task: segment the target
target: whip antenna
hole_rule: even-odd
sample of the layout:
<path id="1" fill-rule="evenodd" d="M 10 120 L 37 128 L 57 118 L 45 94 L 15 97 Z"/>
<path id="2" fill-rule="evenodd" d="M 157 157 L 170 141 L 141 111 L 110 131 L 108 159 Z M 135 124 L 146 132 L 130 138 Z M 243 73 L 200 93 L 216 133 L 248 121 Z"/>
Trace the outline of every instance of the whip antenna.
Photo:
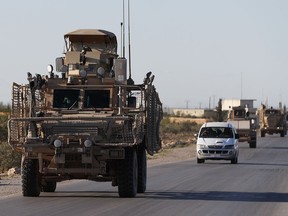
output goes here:
<path id="1" fill-rule="evenodd" d="M 131 32 L 130 29 L 130 0 L 128 0 L 128 40 L 129 46 L 128 44 L 129 60 L 129 78 L 127 82 L 128 85 L 133 85 L 134 83 L 133 79 L 131 77 L 131 47 L 130 32 Z"/>
<path id="2" fill-rule="evenodd" d="M 121 22 L 121 57 L 123 57 L 123 22 Z"/>
<path id="3" fill-rule="evenodd" d="M 125 0 L 123 0 L 123 23 L 122 21 L 123 25 L 123 50 L 122 57 L 125 58 Z"/>

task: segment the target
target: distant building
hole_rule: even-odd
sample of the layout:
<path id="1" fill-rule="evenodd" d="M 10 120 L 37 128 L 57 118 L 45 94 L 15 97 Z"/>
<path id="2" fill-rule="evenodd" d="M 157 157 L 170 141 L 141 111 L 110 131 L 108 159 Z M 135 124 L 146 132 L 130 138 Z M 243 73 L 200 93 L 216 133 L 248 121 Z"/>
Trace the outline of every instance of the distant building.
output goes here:
<path id="1" fill-rule="evenodd" d="M 231 110 L 232 107 L 236 107 L 240 106 L 242 107 L 246 107 L 247 104 L 248 109 L 253 109 L 254 107 L 254 101 L 256 101 L 256 99 L 222 99 L 222 110 L 225 111 Z"/>
<path id="2" fill-rule="evenodd" d="M 196 109 L 190 108 L 186 108 L 188 109 L 182 108 L 174 108 L 164 107 L 162 112 L 169 114 L 169 115 L 182 116 L 189 116 L 199 118 L 212 118 L 217 116 L 217 114 L 216 110 L 207 109 L 195 108 Z M 232 109 L 232 107 L 236 107 L 238 106 L 245 107 L 247 106 L 249 111 L 251 114 L 255 114 L 257 110 L 254 106 L 254 101 L 256 101 L 256 99 L 222 99 L 222 111 L 228 111 Z"/>
<path id="3" fill-rule="evenodd" d="M 254 101 L 256 101 L 256 99 L 222 99 L 222 111 L 228 111 L 232 109 L 232 107 L 236 107 L 240 106 L 243 107 L 247 107 L 250 113 L 250 114 L 255 115 L 257 111 L 257 108 L 254 108 Z"/>

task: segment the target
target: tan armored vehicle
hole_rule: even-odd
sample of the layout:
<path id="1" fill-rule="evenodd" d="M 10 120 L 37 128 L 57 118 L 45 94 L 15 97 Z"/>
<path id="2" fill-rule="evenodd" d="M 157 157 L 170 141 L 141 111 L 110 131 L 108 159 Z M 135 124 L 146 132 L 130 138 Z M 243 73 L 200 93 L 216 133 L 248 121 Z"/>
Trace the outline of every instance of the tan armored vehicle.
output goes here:
<path id="1" fill-rule="evenodd" d="M 118 186 L 119 197 L 134 197 L 138 193 L 144 193 L 146 189 L 147 163 L 146 151 L 151 155 L 158 151 L 161 147 L 159 135 L 159 127 L 162 116 L 162 105 L 153 83 L 154 75 L 147 73 L 143 83 L 136 85 L 130 76 L 127 80 L 126 69 L 127 59 L 118 57 L 116 36 L 109 31 L 88 29 L 78 30 L 64 35 L 66 46 L 65 56 L 56 59 L 56 69 L 58 73 L 54 73 L 52 65 L 48 65 L 49 75 L 33 75 L 28 73 L 28 85 L 13 84 L 12 112 L 8 125 L 9 135 L 8 142 L 15 149 L 22 152 L 22 191 L 24 196 L 38 197 L 41 192 L 55 192 L 57 182 L 73 179 L 86 179 L 99 182 L 110 181 L 113 186 Z"/>
<path id="2" fill-rule="evenodd" d="M 228 118 L 228 122 L 232 123 L 236 129 L 238 134 L 239 134 L 239 142 L 248 142 L 250 148 L 256 148 L 257 142 L 256 122 L 257 122 L 255 117 L 252 117 L 249 113 L 248 108 L 245 108 L 240 106 L 238 107 L 232 107 L 231 113 L 230 114 Z"/>
<path id="3" fill-rule="evenodd" d="M 283 137 L 287 134 L 286 117 L 286 109 L 276 109 L 272 107 L 271 108 L 267 108 L 263 105 L 259 112 L 260 125 L 260 129 L 261 137 L 265 137 L 265 135 L 266 133 L 271 135 L 274 134 L 280 134 L 281 137 Z"/>

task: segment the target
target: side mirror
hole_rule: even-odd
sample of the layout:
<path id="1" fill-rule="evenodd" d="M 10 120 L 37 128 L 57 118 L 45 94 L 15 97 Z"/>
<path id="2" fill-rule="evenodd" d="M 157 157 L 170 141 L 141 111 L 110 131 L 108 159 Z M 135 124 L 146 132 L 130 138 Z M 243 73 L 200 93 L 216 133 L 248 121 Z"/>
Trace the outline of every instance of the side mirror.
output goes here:
<path id="1" fill-rule="evenodd" d="M 195 133 L 194 136 L 195 137 L 197 138 L 198 137 L 198 133 Z"/>
<path id="2" fill-rule="evenodd" d="M 239 139 L 239 134 L 235 134 L 235 139 Z"/>
<path id="3" fill-rule="evenodd" d="M 68 70 L 67 66 L 65 65 L 64 64 L 64 58 L 62 57 L 58 57 L 60 58 L 56 58 L 56 71 L 59 72 L 67 72 Z"/>

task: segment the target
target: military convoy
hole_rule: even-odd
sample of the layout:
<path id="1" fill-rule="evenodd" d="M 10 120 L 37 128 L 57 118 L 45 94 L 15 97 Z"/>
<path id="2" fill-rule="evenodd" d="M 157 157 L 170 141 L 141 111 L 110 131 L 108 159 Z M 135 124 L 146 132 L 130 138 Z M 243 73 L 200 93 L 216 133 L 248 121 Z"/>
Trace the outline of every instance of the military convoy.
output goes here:
<path id="1" fill-rule="evenodd" d="M 147 165 L 146 151 L 150 156 L 161 149 L 161 141 L 159 137 L 159 127 L 162 116 L 162 105 L 155 87 L 153 83 L 154 77 L 151 72 L 147 73 L 142 84 L 134 84 L 131 74 L 127 78 L 127 60 L 117 55 L 117 40 L 115 35 L 111 32 L 93 29 L 81 29 L 68 33 L 64 37 L 66 47 L 64 57 L 56 58 L 56 74 L 53 70 L 52 64 L 48 66 L 49 75 L 27 74 L 28 85 L 19 85 L 13 82 L 11 116 L 8 123 L 9 138 L 8 142 L 16 150 L 22 152 L 22 188 L 23 196 L 36 197 L 42 192 L 55 192 L 57 182 L 73 179 L 86 179 L 99 182 L 108 181 L 112 182 L 112 186 L 118 186 L 118 193 L 120 197 L 135 197 L 137 193 L 144 193 L 146 189 Z"/>
<path id="2" fill-rule="evenodd" d="M 257 130 L 256 132 L 257 126 L 257 117 L 250 115 L 248 108 L 239 106 L 237 107 L 232 107 L 232 109 L 230 113 L 228 118 L 228 122 L 232 123 L 236 129 L 238 134 L 239 134 L 239 142 L 248 142 L 250 148 L 256 148 L 257 142 Z"/>
<path id="3" fill-rule="evenodd" d="M 274 134 L 280 134 L 281 137 L 283 137 L 287 134 L 286 117 L 286 108 L 282 109 L 276 109 L 272 107 L 270 108 L 265 108 L 267 107 L 263 104 L 261 108 L 259 111 L 259 115 L 260 129 L 261 137 L 265 137 L 266 133 L 271 135 Z"/>

